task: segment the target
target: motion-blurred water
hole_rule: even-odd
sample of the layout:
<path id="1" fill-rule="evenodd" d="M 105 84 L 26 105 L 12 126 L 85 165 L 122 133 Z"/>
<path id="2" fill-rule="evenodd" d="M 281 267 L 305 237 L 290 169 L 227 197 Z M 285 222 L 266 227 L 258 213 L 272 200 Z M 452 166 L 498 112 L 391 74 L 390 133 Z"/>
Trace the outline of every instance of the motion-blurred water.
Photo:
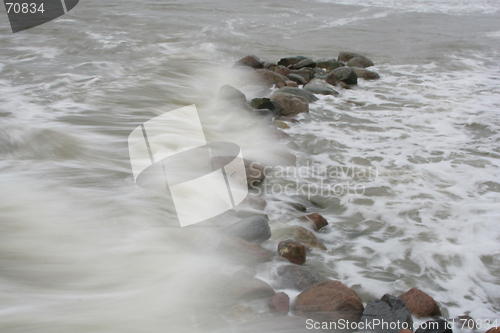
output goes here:
<path id="1" fill-rule="evenodd" d="M 356 289 L 365 302 L 388 293 L 397 295 L 415 285 L 433 296 L 451 318 L 469 311 L 473 318 L 496 320 L 500 311 L 500 22 L 498 1 L 405 0 L 305 1 L 101 1 L 85 0 L 59 20 L 13 35 L 3 8 L 0 17 L 0 332 L 229 332 L 211 294 L 203 292 L 209 275 L 218 271 L 229 274 L 239 269 L 199 244 L 207 231 L 167 227 L 173 217 L 173 206 L 160 195 L 140 188 L 133 181 L 127 147 L 127 135 L 138 125 L 159 114 L 185 105 L 198 104 L 209 140 L 222 138 L 240 144 L 246 157 L 259 160 L 269 141 L 258 121 L 226 109 L 207 112 L 221 85 L 228 83 L 238 86 L 250 97 L 257 94 L 241 84 L 240 74 L 228 70 L 237 59 L 252 53 L 264 60 L 277 61 L 284 56 L 301 54 L 315 59 L 336 57 L 341 50 L 359 51 L 373 60 L 382 78 L 377 81 L 360 81 L 357 89 L 341 90 L 340 98 L 322 97 L 288 132 L 299 148 L 295 152 L 298 166 L 359 167 L 377 170 L 373 177 L 322 178 L 314 175 L 293 181 L 316 184 L 322 182 L 360 184 L 366 189 L 363 194 L 343 193 L 337 196 L 290 196 L 269 193 L 267 210 L 275 236 L 268 248 L 274 251 L 282 226 L 297 224 L 298 214 L 282 201 L 299 201 L 328 218 L 330 226 L 318 236 L 330 250 L 309 257 L 307 265 Z M 277 289 L 276 268 L 280 261 L 256 267 L 259 276 Z M 269 177 L 271 183 L 285 183 L 293 180 Z"/>

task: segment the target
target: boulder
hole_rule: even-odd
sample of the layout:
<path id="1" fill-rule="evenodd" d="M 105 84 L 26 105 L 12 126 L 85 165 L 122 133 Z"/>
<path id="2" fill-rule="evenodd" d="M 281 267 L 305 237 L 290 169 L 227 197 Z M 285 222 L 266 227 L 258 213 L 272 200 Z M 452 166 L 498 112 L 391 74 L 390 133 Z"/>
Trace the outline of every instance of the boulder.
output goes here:
<path id="1" fill-rule="evenodd" d="M 358 78 L 362 78 L 366 80 L 371 80 L 380 79 L 380 77 L 378 73 L 371 71 L 367 70 L 363 68 L 352 67 L 352 69 L 356 74 Z"/>
<path id="2" fill-rule="evenodd" d="M 271 261 L 270 255 L 261 247 L 257 244 L 250 242 L 240 238 L 224 238 L 216 249 L 221 253 L 226 254 L 233 256 L 237 259 L 245 262 L 252 263 L 259 263 Z"/>
<path id="3" fill-rule="evenodd" d="M 320 79 L 313 79 L 303 87 L 303 89 L 312 93 L 315 94 L 329 95 L 338 96 L 339 94 L 335 89 L 334 91 L 333 86 Z"/>
<path id="4" fill-rule="evenodd" d="M 418 318 L 434 317 L 441 316 L 441 312 L 437 304 L 434 299 L 424 292 L 416 288 L 412 288 L 399 296 L 406 304 L 413 315 Z"/>
<path id="5" fill-rule="evenodd" d="M 339 84 L 340 82 L 339 78 L 337 76 L 334 72 L 331 72 L 326 75 L 325 80 L 327 83 L 333 86 L 335 86 Z"/>
<path id="6" fill-rule="evenodd" d="M 303 76 L 296 74 L 288 74 L 287 77 L 288 78 L 292 81 L 298 84 L 299 85 L 305 85 L 307 82 L 304 78 Z"/>
<path id="7" fill-rule="evenodd" d="M 267 201 L 255 195 L 248 195 L 247 198 L 248 205 L 253 208 L 259 210 L 264 210 L 267 205 Z"/>
<path id="8" fill-rule="evenodd" d="M 269 87 L 273 87 L 274 86 L 278 88 L 282 88 L 286 85 L 285 82 L 288 79 L 284 76 L 267 69 L 258 69 L 253 72 L 257 75 L 259 82 Z"/>
<path id="9" fill-rule="evenodd" d="M 369 332 L 392 333 L 399 333 L 401 327 L 408 328 L 413 328 L 413 320 L 410 312 L 403 300 L 394 296 L 386 294 L 379 300 L 369 301 L 364 310 L 361 322 L 366 323 L 372 323 L 373 327 Z M 374 319 L 378 322 L 395 323 L 399 322 L 401 325 L 394 328 L 378 326 L 373 325 Z"/>
<path id="10" fill-rule="evenodd" d="M 298 84 L 296 82 L 289 80 L 288 80 L 285 82 L 287 87 L 298 87 Z"/>
<path id="11" fill-rule="evenodd" d="M 311 59 L 308 58 L 308 59 L 301 60 L 301 61 L 297 63 L 290 66 L 293 69 L 300 69 L 306 67 L 312 68 L 316 67 L 316 62 L 315 62 Z"/>
<path id="12" fill-rule="evenodd" d="M 302 243 L 307 249 L 311 249 L 316 248 L 323 250 L 326 250 L 326 248 L 316 237 L 313 233 L 302 227 L 296 227 L 294 231 L 294 239 Z"/>
<path id="13" fill-rule="evenodd" d="M 272 313 L 275 313 L 281 315 L 287 315 L 289 311 L 290 305 L 290 299 L 288 295 L 283 292 L 278 292 L 271 298 L 268 304 L 268 306 Z"/>
<path id="14" fill-rule="evenodd" d="M 307 57 L 301 56 L 295 56 L 291 57 L 286 57 L 279 60 L 278 65 L 281 65 L 287 67 L 298 63 L 303 60 L 308 59 Z"/>
<path id="15" fill-rule="evenodd" d="M 286 265 L 278 268 L 277 272 L 280 277 L 280 281 L 284 288 L 296 289 L 302 291 L 318 283 L 327 280 L 324 276 L 303 266 L 291 265 Z"/>
<path id="16" fill-rule="evenodd" d="M 351 59 L 346 63 L 347 66 L 352 67 L 361 68 L 365 68 L 365 60 L 361 57 L 355 57 Z"/>
<path id="17" fill-rule="evenodd" d="M 316 67 L 323 68 L 327 70 L 327 71 L 331 71 L 339 67 L 343 67 L 345 65 L 335 59 L 321 59 L 316 62 Z"/>
<path id="18" fill-rule="evenodd" d="M 297 296 L 293 309 L 295 314 L 322 321 L 329 321 L 336 322 L 341 319 L 353 322 L 359 322 L 363 312 L 363 304 L 361 299 L 354 290 L 337 281 L 330 280 L 326 280 L 310 287 Z"/>
<path id="19" fill-rule="evenodd" d="M 279 243 L 278 247 L 278 251 L 279 255 L 287 260 L 292 263 L 300 265 L 304 264 L 306 260 L 306 250 L 304 245 L 298 242 L 291 240 L 286 240 Z"/>
<path id="20" fill-rule="evenodd" d="M 279 113 L 280 116 L 295 116 L 301 113 L 308 113 L 309 111 L 308 100 L 302 97 L 287 93 L 280 92 L 272 95 L 271 98 L 272 101 L 277 101 L 281 109 Z M 296 88 L 288 87 L 284 89 L 298 89 Z"/>
<path id="21" fill-rule="evenodd" d="M 302 97 L 304 98 L 310 103 L 317 101 L 319 99 L 312 93 L 299 88 L 298 88 L 287 87 L 279 89 L 272 95 L 282 93 L 290 94 Z"/>
<path id="22" fill-rule="evenodd" d="M 312 69 L 308 68 L 303 68 L 299 70 L 291 70 L 289 74 L 291 74 L 298 75 L 303 77 L 306 83 L 310 81 L 313 77 L 315 73 Z"/>
<path id="23" fill-rule="evenodd" d="M 274 104 L 269 98 L 253 98 L 250 103 L 251 107 L 257 109 L 261 110 L 262 109 L 266 109 L 270 110 L 275 111 L 277 110 L 277 106 L 275 102 Z"/>
<path id="24" fill-rule="evenodd" d="M 311 223 L 314 229 L 317 231 L 324 227 L 328 225 L 328 223 L 326 219 L 321 215 L 317 213 L 311 213 L 313 214 L 306 215 L 305 218 L 307 218 Z"/>
<path id="25" fill-rule="evenodd" d="M 259 243 L 268 240 L 271 236 L 271 231 L 268 220 L 265 216 L 258 215 L 243 219 L 224 228 L 223 231 L 226 234 L 233 237 L 238 237 L 250 242 L 255 242 Z"/>
<path id="26" fill-rule="evenodd" d="M 332 71 L 337 77 L 339 81 L 352 85 L 357 84 L 357 76 L 356 74 L 351 68 L 347 67 L 340 67 Z"/>
<path id="27" fill-rule="evenodd" d="M 247 102 L 246 96 L 239 90 L 229 85 L 224 85 L 219 89 L 218 99 L 232 103 L 239 104 L 243 104 Z"/>
<path id="28" fill-rule="evenodd" d="M 419 327 L 415 332 L 416 333 L 453 333 L 452 328 L 453 327 L 452 323 L 450 323 L 443 319 L 436 319 L 438 320 L 433 320 L 425 321 L 427 322 L 421 324 Z"/>
<path id="29" fill-rule="evenodd" d="M 270 285 L 263 281 L 255 278 L 252 278 L 239 281 L 233 284 L 230 288 L 230 292 L 233 297 L 237 299 L 250 299 L 267 298 L 272 297 L 275 293 L 273 289 Z"/>
<path id="30" fill-rule="evenodd" d="M 371 60 L 364 56 L 358 53 L 350 52 L 344 52 L 340 52 L 340 53 L 337 60 L 347 63 L 352 59 L 358 57 L 356 58 L 361 58 L 363 61 L 363 68 L 369 67 L 374 65 L 374 64 Z"/>
<path id="31" fill-rule="evenodd" d="M 233 66 L 233 68 L 236 67 L 245 66 L 257 69 L 263 68 L 264 66 L 263 62 L 257 57 L 253 55 L 249 55 L 237 61 Z"/>
<path id="32" fill-rule="evenodd" d="M 281 74 L 279 75 L 287 76 L 291 71 L 287 67 L 280 65 L 276 65 L 269 68 L 269 69 L 276 73 Z"/>

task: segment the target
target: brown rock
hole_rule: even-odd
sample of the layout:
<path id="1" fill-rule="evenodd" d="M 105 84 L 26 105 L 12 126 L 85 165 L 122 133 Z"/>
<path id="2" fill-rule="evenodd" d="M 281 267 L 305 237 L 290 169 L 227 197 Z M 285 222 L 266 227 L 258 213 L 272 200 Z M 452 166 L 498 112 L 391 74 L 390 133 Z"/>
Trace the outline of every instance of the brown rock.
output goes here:
<path id="1" fill-rule="evenodd" d="M 247 201 L 249 206 L 258 210 L 264 210 L 267 205 L 267 201 L 255 195 L 248 195 L 247 197 Z"/>
<path id="2" fill-rule="evenodd" d="M 287 77 L 290 80 L 294 82 L 298 85 L 305 85 L 307 82 L 304 78 L 303 76 L 296 74 L 288 74 Z"/>
<path id="3" fill-rule="evenodd" d="M 346 63 L 350 61 L 352 59 L 357 57 L 363 59 L 363 68 L 369 67 L 374 65 L 372 61 L 366 57 L 358 53 L 351 52 L 347 52 L 343 51 L 345 52 L 340 52 L 339 57 L 338 55 L 338 60 Z"/>
<path id="4" fill-rule="evenodd" d="M 298 87 L 298 84 L 297 83 L 293 81 L 287 80 L 285 83 L 287 87 Z"/>
<path id="5" fill-rule="evenodd" d="M 308 83 L 314 76 L 315 73 L 313 69 L 309 68 L 301 68 L 303 69 L 295 70 L 291 70 L 289 74 L 292 74 L 301 76 L 305 81 L 304 85 L 305 84 Z"/>
<path id="6" fill-rule="evenodd" d="M 353 71 L 355 72 L 358 77 L 358 78 L 362 78 L 366 80 L 371 80 L 380 79 L 380 77 L 378 73 L 364 69 L 365 68 L 360 68 L 352 67 Z"/>
<path id="7" fill-rule="evenodd" d="M 365 66 L 365 62 L 363 58 L 361 57 L 355 57 L 351 59 L 346 63 L 347 66 L 352 67 L 364 68 Z"/>
<path id="8" fill-rule="evenodd" d="M 335 86 L 335 85 L 339 84 L 340 81 L 336 74 L 333 72 L 331 72 L 326 76 L 325 80 L 327 83 Z"/>
<path id="9" fill-rule="evenodd" d="M 500 333 L 500 327 L 495 327 L 490 329 L 485 333 Z"/>
<path id="10" fill-rule="evenodd" d="M 254 72 L 257 76 L 259 81 L 265 85 L 270 87 L 274 86 L 280 88 L 284 87 L 286 85 L 285 83 L 288 79 L 284 76 L 267 69 L 258 69 Z"/>
<path id="11" fill-rule="evenodd" d="M 304 264 L 306 260 L 306 250 L 304 245 L 298 242 L 291 240 L 286 240 L 279 243 L 278 248 L 278 252 L 280 256 L 288 260 L 289 262 L 300 265 Z"/>
<path id="12" fill-rule="evenodd" d="M 273 289 L 270 285 L 263 281 L 255 278 L 252 278 L 239 281 L 233 284 L 230 288 L 230 292 L 233 297 L 239 299 L 252 299 L 272 297 L 275 293 Z"/>
<path id="13" fill-rule="evenodd" d="M 233 66 L 233 68 L 236 67 L 245 66 L 250 67 L 255 69 L 259 69 L 264 67 L 263 64 L 259 58 L 253 55 L 249 55 L 237 61 Z"/>
<path id="14" fill-rule="evenodd" d="M 274 66 L 277 66 L 277 64 L 272 62 L 264 62 L 263 64 L 263 68 L 268 69 L 269 69 Z"/>
<path id="15" fill-rule="evenodd" d="M 337 321 L 340 319 L 348 320 L 352 322 L 359 322 L 364 310 L 362 301 L 355 291 L 338 281 L 328 280 L 313 285 L 297 296 L 294 307 L 294 313 L 310 318 L 314 318 L 318 320 Z"/>
<path id="16" fill-rule="evenodd" d="M 302 291 L 306 289 L 319 282 L 322 282 L 327 279 L 322 275 L 303 266 L 291 265 L 286 265 L 278 268 L 277 272 L 280 278 L 280 281 L 284 288 L 289 288 L 296 289 Z"/>
<path id="17" fill-rule="evenodd" d="M 326 219 L 324 217 L 317 213 L 313 213 L 309 215 L 307 215 L 304 217 L 313 223 L 311 223 L 313 227 L 316 231 L 317 231 L 324 227 L 328 225 L 328 223 Z"/>
<path id="18" fill-rule="evenodd" d="M 300 203 L 296 203 L 290 202 L 292 203 L 289 203 L 291 207 L 292 207 L 297 210 L 297 211 L 306 212 L 307 208 L 306 206 Z"/>
<path id="19" fill-rule="evenodd" d="M 288 314 L 290 305 L 290 299 L 288 295 L 282 292 L 277 292 L 271 299 L 268 304 L 269 308 L 270 308 L 271 312 L 276 313 L 281 315 L 285 315 Z"/>
<path id="20" fill-rule="evenodd" d="M 302 227 L 296 227 L 294 231 L 294 239 L 302 243 L 305 247 L 309 249 L 316 248 L 323 250 L 326 250 L 326 248 L 316 237 L 313 233 Z"/>
<path id="21" fill-rule="evenodd" d="M 411 313 L 415 316 L 419 318 L 441 316 L 441 312 L 437 304 L 432 297 L 420 290 L 416 288 L 412 288 L 399 296 L 406 304 Z"/>
<path id="22" fill-rule="evenodd" d="M 271 257 L 262 247 L 257 244 L 250 242 L 240 238 L 232 237 L 222 240 L 217 249 L 220 252 L 231 255 L 242 261 L 254 263 L 259 263 L 271 261 Z"/>
<path id="23" fill-rule="evenodd" d="M 298 96 L 286 93 L 272 94 L 271 100 L 278 102 L 281 108 L 280 112 L 280 116 L 295 116 L 301 113 L 309 113 L 309 108 L 308 101 L 303 97 Z"/>
<path id="24" fill-rule="evenodd" d="M 242 322 L 246 322 L 251 320 L 254 319 L 254 315 L 252 309 L 249 307 L 238 305 L 233 307 L 227 311 L 226 316 L 229 320 Z"/>
<path id="25" fill-rule="evenodd" d="M 265 178 L 265 172 L 264 167 L 263 167 L 257 162 L 255 162 L 244 159 L 244 163 L 247 179 L 247 183 L 249 187 L 255 186 L 261 183 Z"/>
<path id="26" fill-rule="evenodd" d="M 277 65 L 269 68 L 271 70 L 274 72 L 284 76 L 288 76 L 286 75 L 290 74 L 290 69 L 289 69 L 286 67 L 281 65 Z"/>

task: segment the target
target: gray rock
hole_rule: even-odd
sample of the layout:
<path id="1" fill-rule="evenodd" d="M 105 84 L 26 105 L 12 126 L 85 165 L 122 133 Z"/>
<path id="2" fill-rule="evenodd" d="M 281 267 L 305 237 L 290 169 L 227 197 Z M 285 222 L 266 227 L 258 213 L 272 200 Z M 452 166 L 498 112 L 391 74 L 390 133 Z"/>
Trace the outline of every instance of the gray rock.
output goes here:
<path id="1" fill-rule="evenodd" d="M 338 60 L 347 63 L 352 59 L 357 57 L 362 59 L 363 67 L 364 68 L 369 67 L 374 65 L 374 64 L 371 60 L 364 56 L 358 53 L 352 52 L 346 52 L 344 51 L 339 53 Z"/>
<path id="2" fill-rule="evenodd" d="M 294 69 L 300 69 L 306 67 L 312 68 L 316 67 L 316 62 L 315 62 L 311 59 L 305 59 L 298 62 L 298 63 L 291 66 Z"/>
<path id="3" fill-rule="evenodd" d="M 296 84 L 305 85 L 307 82 L 302 75 L 295 74 L 288 74 L 287 77 L 288 78 L 292 81 L 298 83 Z"/>
<path id="4" fill-rule="evenodd" d="M 314 79 L 311 81 L 303 87 L 303 89 L 312 93 L 315 94 L 329 95 L 338 96 L 339 94 L 335 89 L 334 91 L 333 86 L 319 79 Z"/>
<path id="5" fill-rule="evenodd" d="M 302 76 L 306 82 L 306 83 L 310 81 L 313 77 L 315 73 L 316 74 L 314 70 L 306 67 L 307 68 L 304 68 L 296 70 L 291 70 L 289 74 L 294 74 Z"/>
<path id="6" fill-rule="evenodd" d="M 357 84 L 357 76 L 355 72 L 350 68 L 346 67 L 340 67 L 332 71 L 337 77 L 341 82 L 352 85 Z"/>
<path id="7" fill-rule="evenodd" d="M 225 85 L 220 88 L 218 96 L 218 99 L 230 102 L 235 103 L 241 104 L 246 103 L 246 96 L 239 90 L 229 85 Z"/>
<path id="8" fill-rule="evenodd" d="M 278 65 L 281 65 L 287 67 L 298 63 L 303 60 L 308 59 L 307 57 L 301 56 L 295 56 L 291 57 L 286 57 L 279 60 Z"/>
<path id="9" fill-rule="evenodd" d="M 343 67 L 345 65 L 335 59 L 321 59 L 316 62 L 316 67 L 323 68 L 327 70 L 327 71 L 331 71 L 339 67 Z"/>
<path id="10" fill-rule="evenodd" d="M 263 68 L 263 64 L 262 62 L 257 56 L 253 55 L 249 55 L 237 61 L 233 66 L 234 67 L 246 66 L 249 67 L 256 69 Z"/>
<path id="11" fill-rule="evenodd" d="M 315 284 L 327 280 L 324 276 L 305 267 L 296 265 L 287 265 L 279 267 L 277 272 L 280 277 L 280 281 L 284 288 L 289 288 L 298 290 L 302 291 Z"/>
<path id="12" fill-rule="evenodd" d="M 353 71 L 355 72 L 358 77 L 358 78 L 362 78 L 366 80 L 370 80 L 379 79 L 380 77 L 378 73 L 361 68 L 353 67 Z"/>
<path id="13" fill-rule="evenodd" d="M 299 88 L 289 87 L 285 87 L 276 91 L 275 94 L 281 93 L 285 93 L 294 95 L 299 96 L 304 98 L 310 103 L 311 103 L 318 100 L 318 98 L 312 93 Z"/>
<path id="14" fill-rule="evenodd" d="M 262 242 L 268 240 L 271 236 L 271 232 L 268 220 L 265 216 L 255 216 L 243 219 L 223 229 L 227 235 L 234 237 L 238 237 L 250 242 Z"/>
<path id="15" fill-rule="evenodd" d="M 363 331 L 386 333 L 399 333 L 402 328 L 407 328 L 411 329 L 413 326 L 413 320 L 410 312 L 405 303 L 397 297 L 387 294 L 386 294 L 379 300 L 369 301 L 364 310 L 363 315 L 360 321 L 364 323 L 366 322 L 371 323 L 376 320 L 390 324 L 400 322 L 400 326 L 393 329 L 389 327 L 383 327 L 380 325 L 375 326 L 370 329 L 364 329 Z"/>

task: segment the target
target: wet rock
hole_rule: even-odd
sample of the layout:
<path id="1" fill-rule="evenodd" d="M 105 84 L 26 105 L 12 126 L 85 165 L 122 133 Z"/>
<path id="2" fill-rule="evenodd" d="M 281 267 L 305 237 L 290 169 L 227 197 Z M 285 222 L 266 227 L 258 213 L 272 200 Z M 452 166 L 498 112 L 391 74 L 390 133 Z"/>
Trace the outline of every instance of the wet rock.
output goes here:
<path id="1" fill-rule="evenodd" d="M 229 85 L 224 85 L 220 88 L 218 96 L 219 101 L 220 100 L 227 101 L 233 103 L 239 104 L 243 104 L 247 102 L 246 97 L 241 91 Z"/>
<path id="2" fill-rule="evenodd" d="M 310 103 L 317 101 L 319 99 L 312 93 L 299 88 L 298 88 L 287 87 L 279 89 L 272 95 L 282 93 L 290 94 L 302 97 L 304 98 Z"/>
<path id="3" fill-rule="evenodd" d="M 233 284 L 230 288 L 230 292 L 233 297 L 239 299 L 250 299 L 267 298 L 272 297 L 275 293 L 273 289 L 270 285 L 263 281 L 255 278 L 252 278 L 239 281 Z"/>
<path id="4" fill-rule="evenodd" d="M 227 238 L 222 240 L 217 249 L 221 253 L 233 256 L 237 259 L 245 262 L 252 263 L 259 263 L 271 261 L 270 255 L 261 247 L 257 244 L 250 242 L 240 238 Z"/>
<path id="5" fill-rule="evenodd" d="M 268 219 L 262 216 L 255 216 L 243 219 L 224 228 L 223 231 L 226 234 L 233 237 L 238 237 L 250 242 L 255 242 L 259 243 L 268 240 L 271 236 L 271 230 L 269 224 Z"/>
<path id="6" fill-rule="evenodd" d="M 399 328 L 404 327 L 413 327 L 413 322 L 411 314 L 404 301 L 397 297 L 387 294 L 386 294 L 379 300 L 369 301 L 364 310 L 361 322 L 371 323 L 374 327 L 369 332 L 394 333 L 399 333 L 399 329 L 397 328 L 392 329 L 388 327 L 377 326 L 373 325 L 374 319 L 378 322 L 394 323 L 401 322 Z"/>
<path id="7" fill-rule="evenodd" d="M 272 125 L 271 130 L 276 138 L 280 140 L 285 140 L 290 138 L 290 135 L 286 133 L 281 130 L 277 129 L 277 128 L 273 126 Z"/>
<path id="8" fill-rule="evenodd" d="M 316 62 L 316 66 L 322 68 L 326 69 L 327 71 L 331 71 L 339 67 L 343 67 L 345 65 L 335 59 L 321 59 Z"/>
<path id="9" fill-rule="evenodd" d="M 278 65 L 268 68 L 274 72 L 284 76 L 287 76 L 292 71 L 286 67 L 281 65 Z"/>
<path id="10" fill-rule="evenodd" d="M 264 67 L 263 64 L 259 58 L 254 55 L 249 55 L 237 61 L 233 66 L 233 68 L 236 67 L 245 66 L 250 67 L 255 69 L 259 69 Z"/>
<path id="11" fill-rule="evenodd" d="M 329 72 L 325 78 L 325 81 L 329 84 L 333 86 L 335 86 L 339 84 L 340 82 L 339 78 L 337 76 L 334 72 Z"/>
<path id="12" fill-rule="evenodd" d="M 419 328 L 414 332 L 416 333 L 453 333 L 452 328 L 452 324 L 443 319 L 439 319 L 435 320 L 431 320 L 421 324 Z"/>
<path id="13" fill-rule="evenodd" d="M 247 198 L 248 205 L 253 208 L 259 210 L 264 210 L 267 205 L 267 204 L 266 200 L 254 195 L 248 195 Z"/>
<path id="14" fill-rule="evenodd" d="M 363 61 L 363 68 L 369 67 L 374 65 L 372 61 L 366 57 L 358 53 L 350 52 L 344 52 L 340 52 L 340 53 L 337 60 L 347 63 L 352 59 L 355 58 L 361 58 Z"/>
<path id="15" fill-rule="evenodd" d="M 371 80 L 380 79 L 380 77 L 378 73 L 364 69 L 365 68 L 359 68 L 353 67 L 352 69 L 356 74 L 358 78 L 362 78 L 366 80 Z"/>
<path id="16" fill-rule="evenodd" d="M 303 76 L 296 74 L 288 74 L 287 77 L 288 78 L 292 81 L 298 84 L 299 85 L 305 85 L 307 82 Z"/>
<path id="17" fill-rule="evenodd" d="M 259 109 L 266 109 L 274 111 L 276 111 L 277 106 L 275 102 L 274 104 L 269 98 L 255 98 L 251 100 L 250 104 L 252 108 Z"/>
<path id="18" fill-rule="evenodd" d="M 334 90 L 332 85 L 329 84 L 322 80 L 317 79 L 313 79 L 303 87 L 303 89 L 312 93 L 317 94 L 328 95 L 337 96 L 340 94 L 335 90 Z"/>
<path id="19" fill-rule="evenodd" d="M 274 86 L 278 88 L 282 88 L 286 85 L 285 82 L 288 79 L 284 76 L 267 69 L 258 69 L 254 72 L 257 76 L 259 81 L 263 84 L 269 87 L 273 87 Z"/>
<path id="20" fill-rule="evenodd" d="M 347 67 L 341 67 L 332 71 L 337 77 L 339 81 L 343 82 L 350 85 L 354 85 L 357 84 L 357 76 L 356 74 L 351 68 Z"/>
<path id="21" fill-rule="evenodd" d="M 336 322 L 341 319 L 353 322 L 359 322 L 363 312 L 363 304 L 361 299 L 354 290 L 337 281 L 330 280 L 326 280 L 310 287 L 297 296 L 293 309 L 295 314 L 318 320 L 332 321 Z"/>
<path id="22" fill-rule="evenodd" d="M 278 268 L 277 272 L 280 277 L 280 281 L 284 288 L 296 289 L 302 291 L 318 283 L 327 280 L 324 276 L 303 266 L 291 265 L 286 265 Z"/>
<path id="23" fill-rule="evenodd" d="M 299 70 L 291 70 L 290 73 L 291 74 L 302 76 L 306 83 L 310 81 L 313 77 L 315 73 L 314 70 L 313 70 L 309 68 L 303 68 Z"/>
<path id="24" fill-rule="evenodd" d="M 281 120 L 275 119 L 274 123 L 278 128 L 285 129 L 289 129 L 290 127 L 289 125 L 282 121 Z"/>
<path id="25" fill-rule="evenodd" d="M 296 227 L 294 230 L 294 239 L 302 243 L 307 249 L 311 249 L 316 248 L 323 250 L 326 250 L 326 248 L 316 237 L 313 233 L 302 227 Z"/>
<path id="26" fill-rule="evenodd" d="M 308 59 L 301 60 L 301 61 L 293 65 L 291 65 L 291 68 L 296 69 L 300 69 L 306 67 L 312 68 L 316 67 L 316 62 L 315 62 L 311 59 L 308 58 Z"/>
<path id="27" fill-rule="evenodd" d="M 365 62 L 363 58 L 361 57 L 355 57 L 351 59 L 345 64 L 350 67 L 365 68 Z"/>
<path id="28" fill-rule="evenodd" d="M 277 66 L 277 64 L 273 62 L 264 62 L 263 64 L 263 68 L 265 69 L 269 69 L 275 66 Z"/>
<path id="29" fill-rule="evenodd" d="M 280 117 L 276 117 L 275 119 L 280 120 L 285 122 L 294 123 L 300 123 L 299 120 L 295 119 L 295 118 L 283 116 L 278 116 Z"/>
<path id="30" fill-rule="evenodd" d="M 399 296 L 406 304 L 413 315 L 418 318 L 433 317 L 441 316 L 441 312 L 437 304 L 434 299 L 424 292 L 416 288 L 412 288 Z"/>
<path id="31" fill-rule="evenodd" d="M 287 80 L 285 83 L 287 87 L 298 87 L 298 84 L 297 83 L 293 81 Z"/>
<path id="32" fill-rule="evenodd" d="M 328 223 L 326 219 L 321 215 L 317 213 L 313 213 L 305 216 L 311 223 L 313 227 L 316 231 L 318 231 L 322 228 L 328 225 Z"/>
<path id="33" fill-rule="evenodd" d="M 298 211 L 305 212 L 306 212 L 307 208 L 305 205 L 299 203 L 295 203 L 291 202 L 290 204 L 289 202 L 289 205 Z"/>
<path id="34" fill-rule="evenodd" d="M 268 109 L 252 109 L 253 114 L 260 118 L 271 117 L 276 113 L 275 111 Z"/>
<path id="35" fill-rule="evenodd" d="M 279 255 L 287 260 L 292 263 L 300 265 L 304 264 L 306 260 L 306 250 L 304 245 L 298 242 L 291 240 L 286 240 L 279 243 L 278 247 L 278 251 Z"/>
<path id="36" fill-rule="evenodd" d="M 490 329 L 485 333 L 500 333 L 500 327 L 495 327 Z"/>
<path id="37" fill-rule="evenodd" d="M 409 329 L 404 329 L 399 332 L 400 333 L 414 333 Z"/>
<path id="38" fill-rule="evenodd" d="M 278 65 L 281 65 L 287 67 L 291 65 L 294 65 L 298 63 L 303 60 L 308 59 L 307 57 L 303 56 L 295 56 L 291 57 L 286 57 L 279 60 Z"/>
<path id="39" fill-rule="evenodd" d="M 280 116 L 295 116 L 301 113 L 308 113 L 309 111 L 308 101 L 303 97 L 298 96 L 287 93 L 280 92 L 276 93 L 271 96 L 271 100 L 279 103 L 281 109 L 279 113 Z M 298 89 L 296 88 L 286 87 L 285 89 Z"/>
<path id="40" fill-rule="evenodd" d="M 268 306 L 272 313 L 275 313 L 280 315 L 284 315 L 288 314 L 290 306 L 290 299 L 288 295 L 282 292 L 278 292 L 271 298 L 268 304 Z"/>

